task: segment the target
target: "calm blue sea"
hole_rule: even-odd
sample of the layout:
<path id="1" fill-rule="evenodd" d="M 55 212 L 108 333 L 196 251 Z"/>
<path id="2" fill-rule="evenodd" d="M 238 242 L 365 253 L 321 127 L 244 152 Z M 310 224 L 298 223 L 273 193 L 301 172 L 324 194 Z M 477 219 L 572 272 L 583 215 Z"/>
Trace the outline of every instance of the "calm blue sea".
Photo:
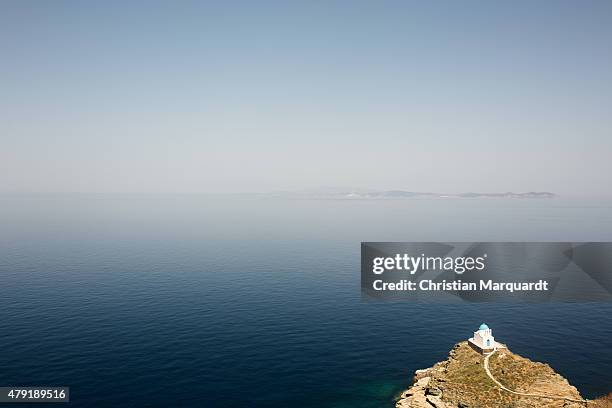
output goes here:
<path id="1" fill-rule="evenodd" d="M 454 343 L 466 339 L 483 321 L 489 324 L 498 339 L 523 356 L 546 362 L 577 386 L 584 396 L 592 397 L 612 391 L 612 304 L 453 305 L 361 302 L 359 286 L 359 241 L 456 241 L 515 240 L 612 241 L 612 202 L 594 199 L 510 200 L 424 200 L 372 201 L 290 200 L 230 196 L 184 195 L 41 195 L 37 196 L 0 196 L 0 385 L 70 385 L 73 407 L 97 407 L 393 407 L 393 396 L 409 384 L 414 370 L 427 367 L 444 358 Z"/>

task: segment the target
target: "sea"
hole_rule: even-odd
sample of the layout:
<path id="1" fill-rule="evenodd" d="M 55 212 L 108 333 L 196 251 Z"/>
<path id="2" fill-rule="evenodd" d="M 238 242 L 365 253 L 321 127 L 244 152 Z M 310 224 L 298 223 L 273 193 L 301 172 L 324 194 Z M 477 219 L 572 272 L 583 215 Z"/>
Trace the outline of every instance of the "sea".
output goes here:
<path id="1" fill-rule="evenodd" d="M 414 371 L 445 359 L 453 344 L 466 339 L 485 321 L 497 339 L 522 356 L 549 364 L 589 399 L 612 391 L 612 303 L 496 304 L 492 303 L 428 304 L 363 300 L 360 291 L 360 241 L 612 241 L 612 200 L 589 198 L 517 199 L 452 199 L 346 200 L 302 199 L 241 195 L 68 194 L 0 195 L 0 386 L 70 386 L 70 407 L 286 407 L 357 408 L 394 406 L 394 398 L 410 384 Z"/>

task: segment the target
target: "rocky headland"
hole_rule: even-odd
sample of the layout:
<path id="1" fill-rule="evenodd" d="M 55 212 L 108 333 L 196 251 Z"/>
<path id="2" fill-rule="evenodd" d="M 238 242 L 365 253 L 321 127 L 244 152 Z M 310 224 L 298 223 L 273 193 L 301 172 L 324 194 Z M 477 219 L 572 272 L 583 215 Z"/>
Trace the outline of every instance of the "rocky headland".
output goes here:
<path id="1" fill-rule="evenodd" d="M 590 402 L 586 402 L 575 387 L 546 364 L 532 361 L 513 353 L 506 348 L 499 349 L 485 362 L 485 356 L 474 350 L 466 341 L 454 345 L 447 359 L 429 368 L 415 371 L 414 384 L 402 393 L 396 403 L 396 408 L 522 408 L 530 407 L 549 408 L 573 408 L 595 406 Z M 487 363 L 493 379 L 486 372 L 484 363 Z M 539 396 L 549 396 L 552 398 L 544 398 Z"/>

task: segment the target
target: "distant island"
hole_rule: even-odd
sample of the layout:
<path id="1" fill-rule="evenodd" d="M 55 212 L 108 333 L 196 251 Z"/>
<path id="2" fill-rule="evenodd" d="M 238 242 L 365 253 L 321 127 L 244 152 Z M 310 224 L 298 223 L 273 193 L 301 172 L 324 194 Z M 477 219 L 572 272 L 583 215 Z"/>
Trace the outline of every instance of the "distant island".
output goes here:
<path id="1" fill-rule="evenodd" d="M 321 189 L 317 190 L 289 191 L 274 192 L 266 195 L 278 197 L 312 199 L 336 199 L 359 200 L 407 199 L 417 199 L 421 198 L 430 199 L 476 199 L 480 198 L 525 199 L 550 199 L 556 197 L 555 193 L 534 191 L 530 192 L 519 192 L 479 193 L 475 192 L 453 193 L 416 192 L 401 190 L 384 190 L 380 191 L 372 190 L 366 190 Z"/>

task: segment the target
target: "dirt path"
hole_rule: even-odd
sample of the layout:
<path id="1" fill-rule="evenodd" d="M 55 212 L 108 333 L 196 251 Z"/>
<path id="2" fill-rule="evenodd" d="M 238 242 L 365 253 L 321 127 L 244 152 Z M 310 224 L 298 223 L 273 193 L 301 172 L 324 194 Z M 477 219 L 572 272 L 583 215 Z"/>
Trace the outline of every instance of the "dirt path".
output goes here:
<path id="1" fill-rule="evenodd" d="M 503 390 L 516 395 L 532 397 L 549 399 L 558 400 L 564 400 L 583 404 L 588 405 L 589 400 L 575 399 L 567 397 L 556 396 L 544 395 L 540 394 L 524 393 L 518 392 L 507 388 L 496 379 L 492 375 L 489 368 L 489 358 L 497 351 L 494 351 L 486 356 L 484 360 L 484 368 L 486 373 L 490 379 L 494 382 Z"/>

